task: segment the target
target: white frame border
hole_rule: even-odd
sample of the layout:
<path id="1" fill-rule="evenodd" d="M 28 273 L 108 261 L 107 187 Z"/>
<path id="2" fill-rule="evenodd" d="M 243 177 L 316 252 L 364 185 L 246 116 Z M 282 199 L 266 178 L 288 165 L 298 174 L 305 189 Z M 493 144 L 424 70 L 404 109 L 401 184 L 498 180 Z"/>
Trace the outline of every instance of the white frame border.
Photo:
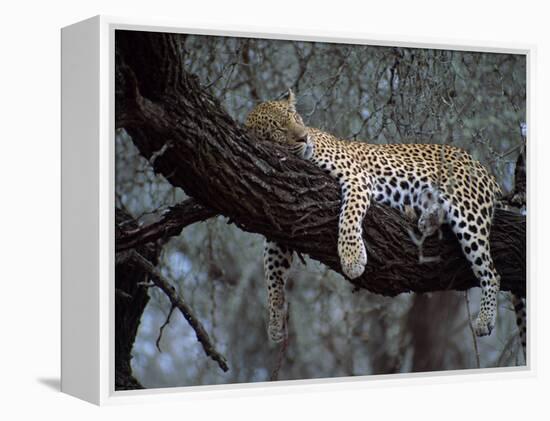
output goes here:
<path id="1" fill-rule="evenodd" d="M 99 95 L 100 112 L 99 131 L 99 291 L 99 399 L 98 404 L 119 404 L 124 403 L 180 401 L 187 399 L 198 399 L 233 396 L 237 397 L 261 395 L 266 393 L 279 394 L 343 390 L 377 387 L 412 386 L 422 384 L 436 384 L 534 377 L 536 372 L 535 340 L 530 336 L 536 325 L 534 303 L 531 297 L 536 297 L 535 285 L 531 282 L 530 233 L 532 214 L 527 221 L 527 298 L 529 315 L 528 336 L 528 363 L 527 367 L 478 369 L 406 374 L 383 375 L 222 385 L 212 385 L 124 391 L 114 391 L 114 173 L 114 30 L 128 30 L 276 39 L 384 46 L 397 46 L 413 48 L 447 49 L 499 53 L 525 54 L 527 63 L 527 119 L 529 142 L 527 157 L 529 208 L 531 201 L 533 139 L 534 127 L 532 123 L 534 96 L 533 81 L 536 50 L 534 45 L 424 38 L 417 37 L 389 36 L 382 37 L 370 34 L 307 30 L 294 28 L 262 28 L 251 26 L 187 24 L 168 20 L 161 20 L 97 16 L 99 27 L 100 54 L 99 69 L 100 90 Z"/>

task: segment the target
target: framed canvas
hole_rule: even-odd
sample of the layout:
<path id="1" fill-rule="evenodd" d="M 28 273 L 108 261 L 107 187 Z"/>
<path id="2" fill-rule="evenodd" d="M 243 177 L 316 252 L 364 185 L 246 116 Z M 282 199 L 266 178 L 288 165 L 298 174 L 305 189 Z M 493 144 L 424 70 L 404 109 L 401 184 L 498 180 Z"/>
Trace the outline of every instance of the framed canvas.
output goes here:
<path id="1" fill-rule="evenodd" d="M 258 393 L 360 384 L 375 387 L 381 378 L 391 382 L 437 381 L 443 376 L 464 379 L 523 376 L 532 370 L 528 258 L 528 173 L 529 79 L 533 47 L 363 38 L 349 34 L 261 31 L 239 28 L 182 28 L 170 22 L 140 22 L 119 18 L 96 17 L 62 29 L 62 391 L 98 404 L 154 399 L 177 399 L 233 393 Z"/>

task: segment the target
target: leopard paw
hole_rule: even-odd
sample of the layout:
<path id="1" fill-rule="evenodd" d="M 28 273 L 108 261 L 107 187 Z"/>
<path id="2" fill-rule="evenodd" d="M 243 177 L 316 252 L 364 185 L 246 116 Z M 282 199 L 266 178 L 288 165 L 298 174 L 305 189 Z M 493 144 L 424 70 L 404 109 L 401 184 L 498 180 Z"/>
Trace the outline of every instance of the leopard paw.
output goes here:
<path id="1" fill-rule="evenodd" d="M 270 314 L 268 326 L 268 335 L 270 340 L 275 343 L 279 343 L 283 341 L 287 336 L 287 329 L 286 320 L 287 316 L 286 305 L 281 308 L 271 309 Z"/>
<path id="2" fill-rule="evenodd" d="M 351 279 L 354 279 L 362 275 L 365 269 L 367 262 L 367 254 L 362 239 L 358 239 L 358 241 L 351 244 L 348 243 L 342 246 L 339 246 L 339 253 L 342 269 L 345 275 Z"/>
<path id="3" fill-rule="evenodd" d="M 474 323 L 474 330 L 475 334 L 479 337 L 486 336 L 490 335 L 495 325 L 495 317 L 482 312 L 481 311 Z"/>

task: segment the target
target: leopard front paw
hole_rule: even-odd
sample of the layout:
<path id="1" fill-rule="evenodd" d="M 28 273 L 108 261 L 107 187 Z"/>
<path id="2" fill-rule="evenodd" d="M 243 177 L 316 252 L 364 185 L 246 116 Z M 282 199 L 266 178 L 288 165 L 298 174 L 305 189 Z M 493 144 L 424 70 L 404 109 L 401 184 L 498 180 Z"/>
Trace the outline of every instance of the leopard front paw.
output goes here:
<path id="1" fill-rule="evenodd" d="M 346 242 L 338 247 L 342 269 L 345 275 L 351 279 L 354 279 L 362 275 L 365 269 L 367 262 L 367 254 L 362 239 L 358 239 L 358 241 L 352 243 Z"/>

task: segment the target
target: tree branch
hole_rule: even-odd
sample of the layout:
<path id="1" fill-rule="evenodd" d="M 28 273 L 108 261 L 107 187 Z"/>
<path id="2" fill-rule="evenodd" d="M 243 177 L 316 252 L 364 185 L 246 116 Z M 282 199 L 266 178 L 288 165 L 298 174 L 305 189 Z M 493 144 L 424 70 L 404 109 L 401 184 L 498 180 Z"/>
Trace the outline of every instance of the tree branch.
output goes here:
<path id="1" fill-rule="evenodd" d="M 116 253 L 126 250 L 131 249 L 143 244 L 170 237 L 179 235 L 183 228 L 194 223 L 206 220 L 216 215 L 214 211 L 204 207 L 198 203 L 193 199 L 188 199 L 180 203 L 173 206 L 166 211 L 160 220 L 151 224 L 131 230 L 123 232 L 116 242 Z"/>
<path id="2" fill-rule="evenodd" d="M 116 259 L 115 270 L 115 366 L 115 390 L 131 390 L 143 387 L 133 375 L 131 365 L 133 345 L 137 334 L 142 314 L 149 301 L 147 290 L 137 285 L 147 279 L 148 274 L 140 268 L 123 259 Z M 128 213 L 121 209 L 117 208 L 115 214 L 115 243 L 123 232 L 123 228 L 136 229 L 138 224 Z M 152 262 L 157 262 L 159 248 L 154 244 L 146 244 L 136 247 L 138 252 Z"/>
<path id="3" fill-rule="evenodd" d="M 227 216 L 242 230 L 258 233 L 315 259 L 342 273 L 336 249 L 340 194 L 337 182 L 308 162 L 298 159 L 279 146 L 251 139 L 240 125 L 236 124 L 215 99 L 200 87 L 197 78 L 186 72 L 181 65 L 182 49 L 177 35 L 146 32 L 117 31 L 116 40 L 116 126 L 125 128 L 142 155 L 149 160 L 154 155 L 153 169 L 213 212 Z M 358 288 L 389 296 L 411 291 L 420 292 L 454 289 L 462 290 L 479 286 L 452 233 L 445 229 L 442 242 L 433 237 L 424 243 L 424 255 L 441 257 L 441 263 L 418 265 L 418 251 L 406 232 L 411 226 L 396 210 L 375 204 L 369 211 L 364 223 L 364 237 L 370 259 L 364 274 L 351 282 Z M 492 254 L 501 277 L 501 288 L 524 296 L 526 274 L 525 217 L 497 210 L 491 235 Z"/>

